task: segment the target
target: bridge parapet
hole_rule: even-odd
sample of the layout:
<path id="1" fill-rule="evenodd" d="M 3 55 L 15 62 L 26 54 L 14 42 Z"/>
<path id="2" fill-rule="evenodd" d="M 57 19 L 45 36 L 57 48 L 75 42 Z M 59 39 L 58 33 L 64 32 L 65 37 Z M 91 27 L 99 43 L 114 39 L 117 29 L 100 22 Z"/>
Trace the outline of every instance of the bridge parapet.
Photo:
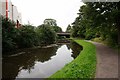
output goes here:
<path id="1" fill-rule="evenodd" d="M 70 33 L 64 32 L 60 32 L 62 33 L 57 33 L 58 36 L 65 36 L 66 38 L 70 38 Z"/>
<path id="2" fill-rule="evenodd" d="M 64 32 L 61 32 L 56 34 L 60 35 L 70 35 L 70 33 Z"/>

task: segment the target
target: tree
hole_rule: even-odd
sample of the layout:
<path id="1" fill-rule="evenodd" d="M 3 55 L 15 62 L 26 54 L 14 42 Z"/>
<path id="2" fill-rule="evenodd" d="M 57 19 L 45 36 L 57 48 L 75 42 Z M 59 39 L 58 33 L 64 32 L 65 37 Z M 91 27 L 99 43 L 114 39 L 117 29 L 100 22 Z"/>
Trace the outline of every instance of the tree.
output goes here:
<path id="1" fill-rule="evenodd" d="M 120 14 L 119 10 L 119 6 L 120 2 L 118 3 L 112 2 L 114 3 L 87 3 L 88 7 L 91 7 L 92 8 L 92 12 L 91 10 L 88 10 L 87 13 L 90 13 L 91 11 L 91 15 L 88 15 L 92 17 L 90 19 L 89 17 L 87 18 L 93 22 L 92 26 L 93 24 L 94 28 L 93 26 L 94 29 L 92 29 L 100 32 L 100 36 L 101 36 L 103 40 L 107 40 L 110 45 L 115 45 L 117 44 L 118 36 L 117 38 L 118 34 L 117 36 L 118 28 L 117 30 L 118 25 L 116 24 L 120 24 L 117 22 L 120 20 L 116 19 L 118 20 L 115 19 L 120 15 L 117 14 Z M 95 15 L 97 16 L 94 16 Z"/>
<path id="2" fill-rule="evenodd" d="M 58 32 L 62 32 L 62 29 L 58 26 L 52 26 L 51 29 L 57 33 Z"/>
<path id="3" fill-rule="evenodd" d="M 20 34 L 16 39 L 17 43 L 19 46 L 19 48 L 30 47 L 34 47 L 32 46 L 38 45 L 38 40 L 37 33 L 35 31 L 35 27 L 29 24 L 30 25 L 23 25 L 20 29 L 19 27 L 20 32 L 19 30 Z"/>
<path id="4" fill-rule="evenodd" d="M 41 25 L 36 28 L 35 27 L 35 26 L 30 25 L 32 24 L 23 25 L 19 28 L 15 28 L 15 22 L 14 22 L 9 19 L 3 18 L 5 17 L 0 16 L 0 19 L 2 19 L 2 49 L 3 53 L 10 51 L 17 50 L 15 49 L 21 48 L 25 48 L 37 46 L 45 44 L 46 45 L 54 43 L 56 40 L 56 35 L 55 31 L 58 32 L 58 31 L 62 31 L 63 30 L 59 27 L 54 27 L 55 29 L 53 30 L 50 26 L 46 25 Z"/>
<path id="5" fill-rule="evenodd" d="M 44 25 L 53 26 L 57 26 L 57 24 L 55 19 L 45 19 L 44 21 Z"/>
<path id="6" fill-rule="evenodd" d="M 69 24 L 66 30 L 66 32 L 71 32 L 72 27 L 69 25 L 71 24 Z"/>
<path id="7" fill-rule="evenodd" d="M 79 26 L 79 17 L 78 17 L 74 20 L 76 21 L 72 23 L 73 27 L 72 25 L 72 32 L 71 32 L 73 37 L 78 37 L 79 35 L 78 36 Z"/>
<path id="8" fill-rule="evenodd" d="M 120 2 L 117 3 L 113 2 L 109 2 L 105 3 L 101 2 L 97 3 L 99 2 L 87 2 L 89 3 L 84 3 L 86 4 L 82 6 L 79 11 L 78 15 L 79 15 L 76 19 L 72 27 L 73 27 L 73 31 L 72 35 L 76 36 L 80 36 L 81 34 L 85 36 L 85 39 L 92 39 L 96 37 L 101 37 L 103 41 L 104 40 L 105 40 L 111 45 L 116 45 L 117 43 L 119 32 L 118 34 L 120 23 L 120 18 L 119 20 L 120 10 Z"/>
<path id="9" fill-rule="evenodd" d="M 38 26 L 37 31 L 36 29 L 38 36 L 39 34 L 39 40 L 41 41 L 38 41 L 42 44 L 46 44 L 45 45 L 54 43 L 56 39 L 56 35 L 54 31 L 48 26 L 43 24 L 43 25 Z"/>
<path id="10" fill-rule="evenodd" d="M 18 33 L 17 34 L 18 29 L 15 28 L 15 22 L 14 22 L 9 19 L 7 19 L 2 16 L 0 16 L 2 19 L 2 51 L 5 52 L 10 51 L 16 48 L 16 44 L 14 39 L 17 37 Z"/>

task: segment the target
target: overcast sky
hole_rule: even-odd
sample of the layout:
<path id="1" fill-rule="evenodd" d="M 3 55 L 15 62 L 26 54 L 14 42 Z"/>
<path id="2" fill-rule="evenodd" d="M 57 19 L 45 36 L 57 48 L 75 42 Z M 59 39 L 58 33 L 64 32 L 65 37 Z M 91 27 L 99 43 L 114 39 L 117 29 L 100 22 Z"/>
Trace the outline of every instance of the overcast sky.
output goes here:
<path id="1" fill-rule="evenodd" d="M 84 4 L 80 1 L 82 0 L 11 0 L 14 5 L 17 6 L 18 11 L 22 14 L 22 22 L 23 24 L 27 24 L 28 22 L 28 21 L 32 24 L 36 26 L 41 25 L 39 24 L 43 24 L 43 21 L 47 18 L 51 18 L 56 20 L 57 21 L 57 25 L 61 27 L 63 30 L 64 31 L 65 31 L 67 26 L 73 22 L 77 16 L 78 11 L 81 5 L 82 5 Z"/>

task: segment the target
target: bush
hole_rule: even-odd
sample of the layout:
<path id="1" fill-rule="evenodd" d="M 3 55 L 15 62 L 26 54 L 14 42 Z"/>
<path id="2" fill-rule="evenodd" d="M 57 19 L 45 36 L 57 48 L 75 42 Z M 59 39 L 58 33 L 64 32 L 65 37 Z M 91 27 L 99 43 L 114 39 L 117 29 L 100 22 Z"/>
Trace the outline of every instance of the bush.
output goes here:
<path id="1" fill-rule="evenodd" d="M 56 34 L 55 33 L 49 26 L 45 25 L 40 25 L 39 27 L 38 25 L 37 31 L 36 29 L 38 36 L 39 34 L 39 39 L 41 43 L 41 44 L 45 44 L 45 45 L 54 43 L 56 39 Z"/>
<path id="2" fill-rule="evenodd" d="M 14 40 L 17 36 L 17 29 L 15 27 L 15 23 L 12 21 L 1 16 L 2 18 L 2 46 L 3 52 L 12 50 L 16 48 L 16 44 Z"/>
<path id="3" fill-rule="evenodd" d="M 32 47 L 33 47 L 33 46 L 38 44 L 37 41 L 38 41 L 37 36 L 37 34 L 34 29 L 34 26 L 30 25 L 25 25 L 20 28 L 19 29 L 19 33 L 20 33 L 16 40 L 16 41 L 19 46 L 19 48 Z"/>
<path id="4" fill-rule="evenodd" d="M 85 39 L 88 40 L 95 38 L 95 32 L 93 30 L 89 29 L 86 31 Z"/>
<path id="5" fill-rule="evenodd" d="M 107 40 L 108 41 L 108 45 L 113 47 L 117 47 L 118 45 L 118 34 L 115 32 L 111 32 L 107 37 L 106 41 Z"/>
<path id="6" fill-rule="evenodd" d="M 62 29 L 58 26 L 50 26 L 53 31 L 58 32 L 62 32 Z"/>
<path id="7" fill-rule="evenodd" d="M 3 46 L 2 44 L 3 53 L 6 52 L 14 50 L 20 48 L 26 48 L 31 47 L 38 46 L 42 44 L 45 44 L 46 45 L 54 43 L 56 39 L 56 35 L 55 31 L 51 30 L 53 29 L 49 27 L 51 26 L 43 25 L 42 25 L 36 28 L 34 26 L 27 24 L 29 25 L 24 25 L 19 28 L 15 28 L 15 22 L 14 22 L 9 19 L 4 18 L 4 17 L 0 17 L 1 18 L 2 18 L 2 42 Z M 59 29 L 58 29 L 59 31 L 61 30 Z"/>
<path id="8" fill-rule="evenodd" d="M 3 17 L 2 18 L 2 42 L 3 46 L 2 44 L 3 53 L 6 52 L 14 50 L 20 48 L 26 48 L 36 46 L 38 46 L 42 44 L 46 44 L 45 45 L 54 43 L 56 39 L 56 35 L 54 31 L 48 26 L 42 25 L 35 29 L 35 27 L 31 25 L 24 25 L 18 29 L 19 28 L 15 28 L 15 23 L 12 21 Z"/>

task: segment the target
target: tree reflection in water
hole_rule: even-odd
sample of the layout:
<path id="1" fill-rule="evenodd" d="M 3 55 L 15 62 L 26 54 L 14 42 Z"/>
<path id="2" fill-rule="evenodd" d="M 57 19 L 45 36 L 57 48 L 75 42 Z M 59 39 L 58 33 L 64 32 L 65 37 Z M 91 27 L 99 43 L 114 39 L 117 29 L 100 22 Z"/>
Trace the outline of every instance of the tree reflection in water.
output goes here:
<path id="1" fill-rule="evenodd" d="M 25 53 L 17 56 L 12 56 L 12 57 L 3 57 L 3 60 L 2 60 L 2 68 L 4 69 L 2 70 L 2 76 L 3 78 L 12 78 L 15 79 L 22 70 L 27 71 L 29 74 L 33 72 L 31 70 L 34 69 L 35 66 L 37 64 L 37 62 L 40 62 L 40 64 L 44 63 L 43 64 L 47 62 L 49 62 L 52 61 L 53 58 L 55 58 L 56 56 L 60 58 L 57 60 L 58 61 L 60 60 L 62 62 L 62 64 L 58 62 L 56 63 L 56 62 L 53 63 L 53 65 L 51 65 L 51 67 L 54 67 L 55 68 L 55 67 L 61 67 L 56 64 L 63 65 L 64 66 L 63 64 L 66 64 L 66 62 L 68 62 L 68 60 L 72 60 L 73 58 L 75 59 L 82 49 L 82 47 L 77 44 L 77 43 L 74 42 L 71 42 L 70 44 L 66 44 L 66 46 L 60 45 L 59 46 L 49 47 L 49 48 L 39 48 L 39 49 L 24 49 L 24 50 L 22 50 L 22 52 L 24 52 Z M 70 55 L 70 57 L 74 57 L 70 59 L 65 59 L 65 58 L 70 58 L 67 56 Z M 51 63 L 48 63 L 47 67 L 49 68 L 50 66 L 49 66 Z M 62 51 L 62 52 L 59 52 L 59 54 L 58 53 L 57 51 L 60 49 L 61 49 L 60 51 Z M 72 50 L 72 53 L 69 51 Z M 65 60 L 62 60 L 62 59 L 65 59 Z M 65 60 L 67 60 L 65 63 Z M 20 53 L 21 51 L 19 51 Z M 65 51 L 67 51 L 66 53 Z M 17 51 L 16 53 L 18 53 Z M 59 56 L 57 56 L 58 54 Z M 64 56 L 64 58 L 62 56 Z M 63 63 L 62 61 L 64 61 Z M 55 70 L 53 70 L 54 72 Z M 51 74 L 50 72 L 49 74 Z M 64 49 L 67 49 L 67 50 Z M 67 53 L 70 53 L 70 54 Z M 34 72 L 37 73 L 37 72 Z M 66 47 L 66 46 L 68 46 Z M 64 54 L 62 55 L 62 54 Z M 65 56 L 65 55 L 67 55 Z M 55 56 L 53 57 L 53 56 Z M 65 45 L 65 44 L 64 45 Z M 62 49 L 61 48 L 62 48 Z M 56 60 L 56 59 L 55 60 Z M 42 65 L 41 65 L 42 66 Z M 57 69 L 57 68 L 56 68 Z M 51 70 L 52 70 L 52 69 Z M 23 75 L 24 76 L 24 75 Z"/>
<path id="2" fill-rule="evenodd" d="M 52 56 L 56 55 L 56 52 L 58 48 L 57 46 L 53 47 L 46 48 L 34 49 L 29 49 L 22 51 L 26 53 L 24 54 L 22 54 L 18 56 L 9 57 L 3 58 L 2 63 L 2 69 L 3 67 L 2 72 L 2 78 L 15 78 L 18 74 L 19 71 L 23 69 L 28 70 L 29 74 L 31 71 L 32 68 L 33 70 L 36 61 L 38 61 L 42 62 L 42 63 L 51 59 L 51 55 Z"/>
<path id="3" fill-rule="evenodd" d="M 83 49 L 83 47 L 76 43 L 77 42 L 71 41 L 69 45 L 68 43 L 67 46 L 68 50 L 72 49 L 72 53 L 74 54 L 70 55 L 75 59 Z"/>

